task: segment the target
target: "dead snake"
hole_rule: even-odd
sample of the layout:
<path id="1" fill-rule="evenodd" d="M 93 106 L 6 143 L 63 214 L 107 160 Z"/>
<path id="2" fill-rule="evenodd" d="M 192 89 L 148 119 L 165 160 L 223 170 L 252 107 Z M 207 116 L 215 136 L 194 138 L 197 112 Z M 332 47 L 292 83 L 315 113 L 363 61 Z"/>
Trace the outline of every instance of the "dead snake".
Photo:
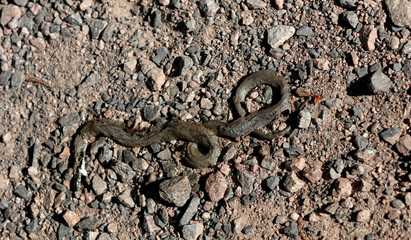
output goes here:
<path id="1" fill-rule="evenodd" d="M 251 74 L 244 79 L 238 86 L 233 99 L 234 105 L 240 117 L 236 119 L 226 122 L 215 120 L 211 120 L 204 123 L 198 123 L 187 121 L 173 121 L 154 128 L 152 132 L 144 136 L 126 129 L 125 124 L 116 121 L 104 119 L 93 119 L 84 124 L 74 141 L 74 169 L 75 173 L 79 171 L 84 175 L 87 175 L 84 168 L 84 158 L 89 138 L 98 136 L 107 137 L 122 145 L 129 147 L 144 147 L 156 143 L 174 140 L 182 140 L 190 142 L 187 148 L 187 164 L 196 168 L 202 168 L 215 165 L 220 154 L 220 149 L 218 137 L 235 138 L 249 134 L 253 132 L 262 135 L 257 129 L 265 126 L 274 120 L 274 118 L 283 112 L 290 109 L 290 93 L 289 86 L 283 77 L 277 76 L 272 70 L 263 70 Z M 256 87 L 264 84 L 280 90 L 280 100 L 275 104 L 246 115 L 246 111 L 242 105 L 251 90 Z M 266 138 L 282 135 L 285 131 L 278 134 L 265 137 Z"/>

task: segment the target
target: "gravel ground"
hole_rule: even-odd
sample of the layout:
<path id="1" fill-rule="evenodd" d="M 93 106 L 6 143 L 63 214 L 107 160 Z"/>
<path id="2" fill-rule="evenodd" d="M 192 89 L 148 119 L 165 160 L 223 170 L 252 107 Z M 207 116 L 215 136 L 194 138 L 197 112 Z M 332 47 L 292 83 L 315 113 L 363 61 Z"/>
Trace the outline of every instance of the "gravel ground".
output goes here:
<path id="1" fill-rule="evenodd" d="M 128 0 L 64 0 L 1 0 L 0 29 L 0 239 L 324 239 L 410 239 L 411 227 L 411 126 L 411 2 L 407 0 L 339 0 L 335 1 L 269 0 Z M 206 169 L 193 169 L 184 165 L 186 142 L 177 141 L 155 144 L 145 148 L 125 148 L 106 138 L 95 139 L 87 152 L 88 177 L 83 180 L 83 189 L 75 190 L 71 187 L 73 156 L 73 137 L 84 122 L 94 118 L 106 118 L 126 121 L 137 129 L 146 129 L 174 119 L 201 122 L 211 119 L 228 120 L 237 117 L 231 105 L 232 93 L 239 80 L 251 73 L 264 69 L 273 69 L 291 85 L 293 110 L 309 96 L 313 99 L 295 118 L 298 126 L 291 134 L 272 141 L 265 141 L 246 136 L 236 139 L 221 139 L 222 153 L 217 166 Z M 263 86 L 251 93 L 245 103 L 250 112 L 270 102 L 274 94 L 272 89 Z M 268 130 L 282 129 L 286 126 L 279 118 L 269 125 Z"/>

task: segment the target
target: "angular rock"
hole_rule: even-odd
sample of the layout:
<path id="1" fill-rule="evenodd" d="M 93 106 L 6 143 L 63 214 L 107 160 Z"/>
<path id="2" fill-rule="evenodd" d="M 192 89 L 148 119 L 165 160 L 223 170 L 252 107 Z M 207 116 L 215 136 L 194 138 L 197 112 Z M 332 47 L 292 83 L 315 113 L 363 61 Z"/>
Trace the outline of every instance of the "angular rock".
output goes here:
<path id="1" fill-rule="evenodd" d="M 350 196 L 352 192 L 352 186 L 350 180 L 346 178 L 339 178 L 337 181 L 337 186 L 336 184 L 337 191 L 339 195 L 339 196 L 343 197 Z"/>
<path id="2" fill-rule="evenodd" d="M 366 209 L 364 210 L 362 210 L 357 213 L 356 220 L 358 222 L 365 223 L 369 222 L 371 218 L 371 214 L 370 210 Z"/>
<path id="3" fill-rule="evenodd" d="M 159 186 L 159 194 L 161 198 L 167 202 L 175 205 L 178 207 L 184 206 L 184 205 L 190 197 L 191 190 L 191 186 L 189 180 L 186 176 L 179 176 L 163 181 Z"/>
<path id="4" fill-rule="evenodd" d="M 65 18 L 65 21 L 71 25 L 75 26 L 79 26 L 83 24 L 83 22 L 82 18 L 79 13 L 75 13 L 70 15 Z"/>
<path id="5" fill-rule="evenodd" d="M 196 240 L 202 234 L 204 230 L 204 226 L 203 223 L 193 223 L 195 224 L 185 225 L 182 229 L 182 235 L 185 240 Z"/>
<path id="6" fill-rule="evenodd" d="M 191 57 L 187 56 L 180 56 L 175 59 L 176 69 L 177 67 L 176 72 L 178 76 L 183 76 L 187 74 L 189 70 L 193 67 L 194 63 Z"/>
<path id="7" fill-rule="evenodd" d="M 366 147 L 367 147 L 368 143 L 365 139 L 364 137 L 363 137 L 359 134 L 358 133 L 355 137 L 354 142 L 358 149 L 362 150 L 363 149 Z"/>
<path id="8" fill-rule="evenodd" d="M 267 31 L 267 41 L 271 48 L 277 48 L 294 35 L 295 31 L 295 28 L 291 26 L 279 25 L 272 28 Z"/>
<path id="9" fill-rule="evenodd" d="M 311 114 L 308 110 L 304 109 L 305 110 L 300 111 L 298 115 L 298 127 L 301 128 L 308 128 L 310 126 L 311 120 Z"/>
<path id="10" fill-rule="evenodd" d="M 104 193 L 106 191 L 107 187 L 107 183 L 97 175 L 96 174 L 93 178 L 92 182 L 92 186 L 94 191 L 96 194 L 96 195 L 100 195 Z"/>
<path id="11" fill-rule="evenodd" d="M 356 8 L 358 5 L 358 0 L 340 0 L 340 5 L 345 8 Z"/>
<path id="12" fill-rule="evenodd" d="M 80 10 L 82 10 L 83 11 L 88 9 L 93 5 L 94 1 L 95 0 L 84 0 L 79 6 Z"/>
<path id="13" fill-rule="evenodd" d="M 107 22 L 99 19 L 91 19 L 88 24 L 90 28 L 91 34 L 92 39 L 98 39 L 100 35 L 104 30 L 108 24 Z"/>
<path id="14" fill-rule="evenodd" d="M 159 118 L 161 113 L 161 108 L 162 107 L 153 105 L 149 105 L 145 107 L 144 107 L 143 111 L 143 115 L 146 120 L 150 122 L 155 120 Z"/>
<path id="15" fill-rule="evenodd" d="M 80 220 L 80 218 L 77 213 L 76 213 L 72 211 L 68 210 L 63 214 L 63 218 L 69 227 L 72 227 L 76 225 Z"/>
<path id="16" fill-rule="evenodd" d="M 119 196 L 118 197 L 119 202 L 126 206 L 130 208 L 133 208 L 135 205 L 134 201 L 130 195 L 130 190 L 126 190 Z"/>
<path id="17" fill-rule="evenodd" d="M 19 19 L 22 15 L 20 8 L 18 6 L 11 4 L 6 4 L 1 10 L 0 24 L 4 26 L 10 22 L 13 18 L 15 18 Z"/>
<path id="18" fill-rule="evenodd" d="M 144 218 L 143 227 L 149 234 L 153 234 L 151 233 L 161 230 L 156 224 L 152 215 L 145 215 Z"/>
<path id="19" fill-rule="evenodd" d="M 4 71 L 6 72 L 2 72 L 0 75 L 0 86 L 8 85 L 9 80 L 12 75 L 12 71 Z"/>
<path id="20" fill-rule="evenodd" d="M 251 9 L 264 9 L 266 7 L 266 3 L 264 1 L 260 0 L 247 0 L 246 2 L 247 6 Z"/>
<path id="21" fill-rule="evenodd" d="M 214 17 L 214 16 L 217 12 L 219 8 L 215 1 L 213 0 L 201 0 L 199 1 L 198 2 L 199 8 L 202 13 L 207 17 Z"/>
<path id="22" fill-rule="evenodd" d="M 243 195 L 247 195 L 251 193 L 253 190 L 253 186 L 255 181 L 255 177 L 252 173 L 242 170 L 238 170 L 237 174 L 237 178 L 242 188 L 242 193 Z"/>
<path id="23" fill-rule="evenodd" d="M 41 51 L 45 50 L 45 49 L 47 46 L 47 44 L 43 38 L 37 37 L 39 38 L 33 38 L 30 40 L 30 44 L 31 44 L 35 47 Z"/>
<path id="24" fill-rule="evenodd" d="M 384 2 L 388 11 L 389 14 L 388 14 L 392 22 L 396 25 L 400 27 L 410 27 L 411 25 L 411 2 L 408 0 L 385 0 Z"/>
<path id="25" fill-rule="evenodd" d="M 124 72 L 130 75 L 132 75 L 134 73 L 137 63 L 137 59 L 132 59 L 129 61 L 125 62 L 123 68 Z"/>
<path id="26" fill-rule="evenodd" d="M 314 36 L 314 31 L 310 28 L 312 27 L 306 26 L 303 26 L 294 33 L 298 36 Z"/>
<path id="27" fill-rule="evenodd" d="M 14 87 L 20 87 L 20 86 L 25 79 L 24 74 L 22 71 L 17 71 L 12 75 L 11 80 L 11 86 Z"/>
<path id="28" fill-rule="evenodd" d="M 305 178 L 312 183 L 315 183 L 321 180 L 323 173 L 323 171 L 319 168 L 313 167 L 315 168 L 308 168 L 304 169 L 304 170 L 303 174 Z"/>
<path id="29" fill-rule="evenodd" d="M 209 176 L 206 181 L 205 186 L 205 190 L 207 193 L 209 197 L 212 202 L 216 202 L 223 198 L 228 186 L 228 185 L 227 181 L 222 173 L 218 171 L 218 172 L 209 175 Z"/>
<path id="30" fill-rule="evenodd" d="M 367 84 L 368 88 L 375 94 L 379 94 L 386 93 L 388 92 L 390 88 L 391 82 L 390 78 L 383 73 L 379 70 L 372 74 Z"/>
<path id="31" fill-rule="evenodd" d="M 352 28 L 356 28 L 357 24 L 358 26 L 359 20 L 357 14 L 353 11 L 347 11 L 343 13 L 342 14 L 342 20 L 346 23 Z"/>
<path id="32" fill-rule="evenodd" d="M 305 182 L 299 179 L 296 174 L 295 172 L 289 172 L 284 180 L 282 184 L 285 190 L 286 190 L 289 192 L 294 193 L 299 191 L 305 186 Z"/>
<path id="33" fill-rule="evenodd" d="M 397 141 L 396 145 L 395 145 L 398 151 L 399 152 L 403 155 L 406 156 L 410 156 L 411 154 L 411 136 L 408 134 L 407 134 L 403 136 Z"/>
<path id="34" fill-rule="evenodd" d="M 179 222 L 179 226 L 183 226 L 189 223 L 190 221 L 194 216 L 197 213 L 198 207 L 200 204 L 200 198 L 196 195 L 194 195 Z"/>
<path id="35" fill-rule="evenodd" d="M 280 177 L 278 176 L 272 176 L 268 178 L 263 182 L 265 187 L 267 188 L 271 191 L 277 190 L 276 189 L 280 182 Z"/>
<path id="36" fill-rule="evenodd" d="M 380 134 L 379 134 L 382 139 L 388 143 L 392 145 L 394 145 L 399 139 L 402 132 L 403 131 L 399 128 L 394 127 L 383 130 Z"/>
<path id="37" fill-rule="evenodd" d="M 168 50 L 166 48 L 160 47 L 162 48 L 158 48 L 155 52 L 156 54 L 152 59 L 152 61 L 158 66 L 160 66 L 162 61 L 166 58 L 168 54 Z"/>
<path id="38" fill-rule="evenodd" d="M 82 220 L 78 223 L 75 225 L 75 229 L 76 227 L 78 231 L 83 232 L 90 231 L 96 229 L 99 224 L 100 224 L 100 220 L 96 217 L 94 216 L 90 216 L 92 217 L 88 217 Z"/>
<path id="39" fill-rule="evenodd" d="M 288 225 L 283 228 L 282 231 L 284 234 L 290 238 L 295 239 L 299 236 L 299 232 L 297 223 L 294 221 L 290 221 Z"/>
<path id="40" fill-rule="evenodd" d="M 363 45 L 363 46 L 366 50 L 373 51 L 375 48 L 375 42 L 378 36 L 377 33 L 377 29 L 372 25 L 367 25 L 363 27 L 360 32 L 360 39 Z"/>

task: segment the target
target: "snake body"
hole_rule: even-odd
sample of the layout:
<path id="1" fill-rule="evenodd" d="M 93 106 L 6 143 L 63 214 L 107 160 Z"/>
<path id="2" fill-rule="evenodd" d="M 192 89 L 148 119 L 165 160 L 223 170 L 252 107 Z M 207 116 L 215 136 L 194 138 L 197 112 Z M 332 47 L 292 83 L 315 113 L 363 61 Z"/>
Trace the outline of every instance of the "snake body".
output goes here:
<path id="1" fill-rule="evenodd" d="M 188 160 L 185 161 L 191 166 L 197 168 L 201 168 L 215 165 L 220 154 L 220 149 L 218 137 L 236 138 L 257 131 L 257 129 L 266 125 L 273 121 L 275 117 L 285 111 L 290 109 L 290 93 L 289 86 L 283 77 L 277 76 L 272 70 L 263 70 L 251 74 L 242 81 L 237 88 L 233 100 L 236 110 L 240 117 L 236 119 L 226 122 L 215 120 L 208 121 L 202 124 L 188 121 L 173 121 L 158 127 L 150 133 L 144 136 L 140 134 L 127 130 L 124 124 L 116 121 L 104 119 L 96 119 L 88 121 L 82 128 L 74 141 L 75 163 L 74 172 L 79 166 L 78 158 L 85 155 L 86 148 L 90 137 L 95 137 L 100 136 L 107 137 L 126 147 L 144 147 L 156 143 L 174 140 L 182 140 L 190 142 L 187 149 Z M 256 87 L 264 84 L 280 90 L 280 100 L 275 104 L 251 113 L 247 115 L 245 110 L 242 105 L 250 91 Z"/>

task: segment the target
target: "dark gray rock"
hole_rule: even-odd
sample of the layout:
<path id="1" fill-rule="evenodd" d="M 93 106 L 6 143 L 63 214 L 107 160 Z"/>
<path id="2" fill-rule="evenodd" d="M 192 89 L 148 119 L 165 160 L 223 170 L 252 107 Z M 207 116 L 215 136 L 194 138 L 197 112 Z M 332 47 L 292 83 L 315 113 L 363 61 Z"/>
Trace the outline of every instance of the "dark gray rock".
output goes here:
<path id="1" fill-rule="evenodd" d="M 253 228 L 253 225 L 249 225 L 245 227 L 244 227 L 241 232 L 244 234 L 247 234 L 251 232 Z"/>
<path id="2" fill-rule="evenodd" d="M 153 14 L 153 17 L 152 26 L 156 28 L 160 28 L 162 23 L 162 15 L 160 10 L 155 10 Z"/>
<path id="3" fill-rule="evenodd" d="M 357 24 L 358 26 L 359 20 L 357 14 L 353 11 L 347 11 L 343 13 L 342 14 L 342 20 L 346 23 L 352 28 L 356 28 Z"/>
<path id="4" fill-rule="evenodd" d="M 180 56 L 175 59 L 176 69 L 177 67 L 176 71 L 177 75 L 179 75 L 183 76 L 187 74 L 189 70 L 193 67 L 194 63 L 192 59 L 193 58 L 191 58 L 187 56 Z"/>
<path id="5" fill-rule="evenodd" d="M 280 182 L 280 177 L 278 176 L 272 176 L 268 178 L 264 181 L 264 186 L 270 190 L 273 191 L 276 189 Z"/>
<path id="6" fill-rule="evenodd" d="M 69 238 L 72 234 L 72 228 L 70 227 L 65 226 L 63 223 L 61 223 L 58 228 L 57 233 L 57 237 L 59 240 L 68 239 L 69 239 Z"/>
<path id="7" fill-rule="evenodd" d="M 355 137 L 354 142 L 358 149 L 363 149 L 367 147 L 368 143 L 360 134 L 357 134 Z"/>
<path id="8" fill-rule="evenodd" d="M 355 68 L 355 71 L 358 77 L 361 78 L 367 75 L 368 73 L 368 66 L 364 66 L 366 67 L 359 67 Z"/>
<path id="9" fill-rule="evenodd" d="M 379 94 L 386 93 L 388 92 L 390 88 L 391 82 L 390 78 L 389 78 L 384 74 L 380 71 L 376 71 L 370 78 L 367 85 L 370 90 L 375 94 Z"/>
<path id="10" fill-rule="evenodd" d="M 83 24 L 83 22 L 82 18 L 79 13 L 75 13 L 70 15 L 65 18 L 65 21 L 71 25 L 75 26 L 79 26 Z"/>
<path id="11" fill-rule="evenodd" d="M 255 180 L 255 176 L 250 172 L 242 170 L 238 170 L 237 174 L 237 178 L 242 188 L 242 194 L 245 195 L 249 194 L 253 191 L 253 187 Z"/>
<path id="12" fill-rule="evenodd" d="M 162 47 L 160 48 L 159 48 L 155 51 L 156 55 L 152 58 L 152 60 L 156 65 L 160 66 L 162 61 L 167 57 L 168 53 L 167 49 Z"/>
<path id="13" fill-rule="evenodd" d="M 312 31 L 311 27 L 307 26 L 305 26 L 301 27 L 301 28 L 297 30 L 295 34 L 298 36 L 313 36 L 315 35 L 313 29 Z"/>
<path id="14" fill-rule="evenodd" d="M 20 86 L 24 80 L 25 80 L 24 75 L 22 71 L 17 71 L 12 75 L 11 80 L 11 86 L 14 87 L 20 87 Z"/>
<path id="15" fill-rule="evenodd" d="M 179 225 L 182 226 L 187 225 L 196 213 L 197 213 L 198 207 L 200 204 L 200 199 L 196 194 L 191 200 L 187 208 L 184 213 L 179 222 Z"/>
<path id="16" fill-rule="evenodd" d="M 25 229 L 27 232 L 29 234 L 37 232 L 38 224 L 39 221 L 38 218 L 36 218 L 32 220 L 25 228 Z"/>
<path id="17" fill-rule="evenodd" d="M 20 185 L 15 188 L 14 193 L 16 196 L 27 200 L 28 199 L 30 198 L 30 193 L 26 187 L 22 185 Z"/>
<path id="18" fill-rule="evenodd" d="M 106 27 L 108 24 L 107 22 L 99 19 L 93 19 L 91 20 L 90 20 L 88 25 L 89 25 L 91 33 L 92 40 L 93 39 L 98 39 L 100 35 Z"/>
<path id="19" fill-rule="evenodd" d="M 144 107 L 143 111 L 143 115 L 146 120 L 150 122 L 154 120 L 159 118 L 160 117 L 160 113 L 161 107 L 159 106 L 149 105 L 145 107 Z"/>
<path id="20" fill-rule="evenodd" d="M 293 239 L 295 239 L 297 238 L 299 234 L 298 227 L 297 223 L 295 221 L 291 221 L 287 226 L 282 229 L 282 232 L 287 236 Z"/>
<path id="21" fill-rule="evenodd" d="M 105 28 L 101 35 L 101 39 L 105 42 L 109 42 L 111 39 L 116 28 L 116 22 L 114 21 L 112 22 L 110 22 Z"/>
<path id="22" fill-rule="evenodd" d="M 16 5 L 24 7 L 28 2 L 28 0 L 13 0 L 13 1 Z"/>
<path id="23" fill-rule="evenodd" d="M 82 220 L 78 223 L 75 226 L 75 227 L 78 231 L 83 232 L 90 231 L 96 229 L 99 224 L 100 224 L 100 220 L 96 217 L 94 216 L 90 216 L 92 217 L 88 217 Z"/>
<path id="24" fill-rule="evenodd" d="M 12 72 L 10 71 L 5 71 L 7 72 L 2 72 L 0 75 L 0 86 L 2 86 L 7 85 L 9 80 L 12 75 Z"/>
<path id="25" fill-rule="evenodd" d="M 118 162 L 117 166 L 116 166 L 113 168 L 116 173 L 119 177 L 120 181 L 125 183 L 130 181 L 135 177 L 137 173 L 135 172 L 131 166 L 123 162 Z"/>

